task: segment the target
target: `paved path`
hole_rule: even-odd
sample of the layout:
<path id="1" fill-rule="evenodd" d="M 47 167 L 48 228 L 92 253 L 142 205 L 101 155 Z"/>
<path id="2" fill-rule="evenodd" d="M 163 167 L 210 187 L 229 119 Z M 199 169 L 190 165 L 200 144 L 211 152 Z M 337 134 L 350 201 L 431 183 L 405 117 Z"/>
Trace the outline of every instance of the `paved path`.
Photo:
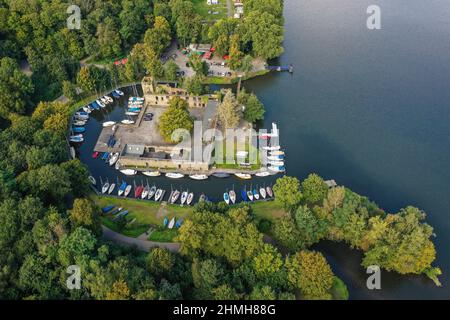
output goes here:
<path id="1" fill-rule="evenodd" d="M 127 237 L 118 233 L 117 233 L 110 229 L 102 225 L 103 233 L 103 238 L 117 243 L 122 245 L 129 246 L 136 246 L 139 250 L 146 251 L 150 251 L 151 248 L 159 247 L 167 249 L 174 252 L 179 252 L 180 248 L 180 243 L 164 243 L 154 242 L 146 240 L 142 240 L 134 238 Z"/>

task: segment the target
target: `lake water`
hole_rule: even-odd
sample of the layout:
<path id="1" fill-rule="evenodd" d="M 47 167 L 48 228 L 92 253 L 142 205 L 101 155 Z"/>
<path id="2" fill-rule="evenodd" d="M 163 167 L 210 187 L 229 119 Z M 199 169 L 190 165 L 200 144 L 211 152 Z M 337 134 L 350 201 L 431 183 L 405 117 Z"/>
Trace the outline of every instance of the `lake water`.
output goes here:
<path id="1" fill-rule="evenodd" d="M 426 1 L 418 0 L 374 1 L 330 0 L 285 0 L 286 30 L 285 53 L 276 63 L 296 65 L 294 75 L 275 73 L 246 82 L 244 87 L 255 92 L 265 104 L 267 112 L 264 126 L 269 129 L 272 122 L 277 122 L 281 130 L 281 143 L 287 150 L 287 173 L 302 179 L 313 171 L 328 179 L 333 179 L 361 194 L 368 196 L 388 212 L 395 212 L 409 204 L 420 207 L 428 213 L 427 221 L 434 227 L 437 237 L 434 241 L 438 252 L 436 264 L 441 267 L 444 275 L 440 277 L 443 287 L 439 289 L 425 276 L 403 276 L 386 272 L 382 272 L 382 291 L 369 291 L 365 286 L 367 274 L 360 266 L 361 253 L 343 244 L 324 242 L 314 247 L 326 255 L 335 273 L 345 281 L 353 299 L 450 298 L 449 280 L 450 264 L 450 187 L 450 1 L 441 0 Z M 179 181 L 153 177 L 149 182 L 165 188 L 189 189 L 198 195 L 205 191 L 212 199 L 221 199 L 221 195 L 226 189 L 272 185 L 274 178 L 260 178 L 247 182 L 234 179 L 212 179 L 200 182 L 184 179 Z M 90 137 L 80 148 L 80 159 L 88 164 L 95 177 L 108 177 L 110 182 L 117 180 L 117 171 L 90 157 L 96 140 Z M 104 120 L 123 120 L 123 109 L 115 107 L 109 115 L 97 113 L 88 124 L 89 137 L 97 136 Z M 372 4 L 379 4 L 382 14 L 382 30 L 371 31 L 366 28 L 366 8 Z M 130 183 L 145 182 L 145 177 L 126 179 Z M 127 101 L 123 99 L 115 104 L 123 107 Z"/>
<path id="2" fill-rule="evenodd" d="M 444 287 L 438 288 L 425 277 L 407 277 L 383 272 L 382 277 L 382 290 L 375 292 L 365 289 L 365 271 L 359 265 L 362 256 L 345 245 L 322 243 L 318 246 L 327 256 L 335 271 L 349 286 L 351 298 L 450 298 L 449 280 L 450 262 L 450 2 L 437 0 L 430 1 L 412 0 L 381 1 L 323 0 L 286 0 L 285 5 L 286 30 L 285 39 L 285 53 L 276 63 L 295 65 L 295 74 L 274 74 L 247 82 L 246 87 L 256 92 L 267 107 L 266 126 L 276 120 L 281 130 L 281 141 L 288 151 L 287 164 L 288 174 L 303 178 L 310 172 L 316 172 L 325 178 L 331 178 L 361 194 L 368 196 L 386 210 L 394 212 L 409 204 L 420 207 L 428 213 L 427 221 L 436 229 L 437 263 L 445 274 L 440 278 Z M 382 29 L 371 31 L 366 28 L 366 9 L 372 3 L 381 7 Z"/>

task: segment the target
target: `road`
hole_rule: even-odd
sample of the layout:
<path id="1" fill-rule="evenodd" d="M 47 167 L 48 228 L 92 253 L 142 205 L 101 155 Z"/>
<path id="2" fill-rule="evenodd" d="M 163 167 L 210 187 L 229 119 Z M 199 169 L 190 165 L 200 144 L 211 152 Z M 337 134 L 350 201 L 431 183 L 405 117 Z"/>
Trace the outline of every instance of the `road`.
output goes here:
<path id="1" fill-rule="evenodd" d="M 144 251 L 150 251 L 150 249 L 158 247 L 167 249 L 174 252 L 179 252 L 180 248 L 180 243 L 164 243 L 154 242 L 146 240 L 142 240 L 125 236 L 115 232 L 112 230 L 102 225 L 103 233 L 103 237 L 105 240 L 109 240 L 122 245 L 129 246 L 136 246 L 139 250 Z"/>

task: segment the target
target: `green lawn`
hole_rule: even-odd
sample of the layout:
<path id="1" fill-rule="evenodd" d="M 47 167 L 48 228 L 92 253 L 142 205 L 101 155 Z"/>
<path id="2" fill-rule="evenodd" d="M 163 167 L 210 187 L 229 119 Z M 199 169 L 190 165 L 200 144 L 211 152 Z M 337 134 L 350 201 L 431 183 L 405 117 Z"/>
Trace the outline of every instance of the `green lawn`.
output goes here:
<path id="1" fill-rule="evenodd" d="M 255 202 L 251 204 L 253 211 L 254 215 L 255 213 L 256 220 L 260 220 L 264 219 L 269 221 L 273 223 L 275 220 L 286 215 L 286 213 L 283 208 L 278 202 L 274 201 L 261 201 L 259 202 Z"/>
<path id="2" fill-rule="evenodd" d="M 102 217 L 102 223 L 109 228 L 130 237 L 137 237 L 145 232 L 151 227 L 158 229 L 163 226 L 164 218 L 167 217 L 170 219 L 173 217 L 186 219 L 191 214 L 192 208 L 187 206 L 173 205 L 162 206 L 160 202 L 147 201 L 143 201 L 127 198 L 117 198 L 94 195 L 90 196 L 100 208 L 112 205 L 123 208 L 129 211 L 129 213 L 126 217 L 127 224 L 121 231 L 118 224 L 107 215 Z"/>
<path id="3" fill-rule="evenodd" d="M 218 20 L 224 18 L 226 18 L 228 14 L 227 7 L 227 1 L 229 0 L 219 0 L 219 4 L 215 5 L 209 5 L 207 4 L 207 0 L 191 0 L 194 4 L 197 13 L 202 16 L 202 18 L 209 21 Z M 209 11 L 214 12 L 218 12 L 218 14 L 210 14 Z"/>
<path id="4" fill-rule="evenodd" d="M 160 228 L 160 229 L 153 231 L 148 238 L 148 240 L 158 242 L 173 242 L 173 240 L 178 234 L 178 230 L 176 229 L 166 229 Z"/>

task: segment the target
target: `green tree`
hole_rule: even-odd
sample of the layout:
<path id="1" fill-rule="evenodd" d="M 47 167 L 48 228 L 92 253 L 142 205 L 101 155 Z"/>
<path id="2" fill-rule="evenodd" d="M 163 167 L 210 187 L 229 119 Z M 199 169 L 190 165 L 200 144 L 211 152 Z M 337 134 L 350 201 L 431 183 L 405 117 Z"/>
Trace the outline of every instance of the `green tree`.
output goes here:
<path id="1" fill-rule="evenodd" d="M 71 101 L 75 101 L 77 97 L 77 90 L 76 86 L 69 81 L 63 81 L 62 85 L 63 95 L 68 99 Z"/>
<path id="2" fill-rule="evenodd" d="M 144 38 L 144 42 L 146 46 L 153 50 L 159 57 L 163 53 L 166 48 L 170 45 L 171 39 L 171 30 L 170 26 L 168 22 L 165 18 L 160 16 L 156 16 L 154 25 L 152 29 L 148 29 L 145 34 Z"/>
<path id="3" fill-rule="evenodd" d="M 175 259 L 171 252 L 166 249 L 160 248 L 156 248 L 151 250 L 147 256 L 147 269 L 154 275 L 161 276 L 168 275 L 172 269 L 175 263 Z"/>
<path id="4" fill-rule="evenodd" d="M 176 130 L 187 130 L 189 133 L 193 128 L 193 121 L 189 114 L 187 102 L 179 97 L 173 97 L 170 101 L 168 109 L 161 115 L 159 125 L 159 130 L 164 139 L 169 142 L 177 142 L 179 140 L 173 139 L 173 135 Z"/>
<path id="5" fill-rule="evenodd" d="M 245 102 L 245 106 L 244 113 L 243 115 L 245 120 L 251 123 L 254 123 L 255 121 L 262 120 L 264 119 L 264 115 L 265 111 L 264 105 L 260 102 L 256 95 L 252 93 L 252 94 L 248 95 L 248 96 Z"/>
<path id="6" fill-rule="evenodd" d="M 77 76 L 77 83 L 80 88 L 87 94 L 93 93 L 95 90 L 96 86 L 95 81 L 93 78 L 90 70 L 89 67 L 82 67 L 79 72 Z"/>
<path id="7" fill-rule="evenodd" d="M 233 70 L 238 70 L 241 68 L 242 64 L 242 60 L 244 56 L 244 54 L 241 50 L 240 45 L 240 40 L 239 35 L 235 34 L 231 36 L 230 41 L 230 46 L 229 55 L 228 66 Z"/>
<path id="8" fill-rule="evenodd" d="M 242 114 L 241 108 L 232 92 L 228 91 L 225 96 L 222 102 L 219 106 L 217 111 L 219 120 L 223 127 L 227 129 L 231 128 L 232 129 L 236 128 L 239 124 Z"/>
<path id="9" fill-rule="evenodd" d="M 165 65 L 164 67 L 164 71 L 165 79 L 171 81 L 176 81 L 177 77 L 178 66 L 173 60 L 169 60 Z"/>
<path id="10" fill-rule="evenodd" d="M 73 208 L 70 212 L 69 216 L 73 229 L 81 226 L 91 231 L 97 235 L 101 235 L 101 224 L 98 213 L 98 209 L 90 200 L 86 199 L 75 199 L 73 206 Z"/>
<path id="11" fill-rule="evenodd" d="M 313 205 L 321 203 L 326 197 L 328 193 L 328 188 L 324 181 L 321 177 L 316 174 L 310 174 L 301 184 L 301 188 L 303 196 L 303 200 L 309 205 Z"/>
<path id="12" fill-rule="evenodd" d="M 302 198 L 302 195 L 299 188 L 300 187 L 300 183 L 298 179 L 294 177 L 285 176 L 277 180 L 273 188 L 275 196 L 276 201 L 283 205 L 285 210 L 290 211 L 296 208 Z"/>
<path id="13" fill-rule="evenodd" d="M 288 280 L 294 287 L 299 288 L 304 298 L 309 299 L 331 299 L 330 290 L 333 284 L 334 275 L 326 260 L 321 253 L 312 251 L 300 251 L 294 255 L 286 258 L 286 266 L 288 274 Z"/>

